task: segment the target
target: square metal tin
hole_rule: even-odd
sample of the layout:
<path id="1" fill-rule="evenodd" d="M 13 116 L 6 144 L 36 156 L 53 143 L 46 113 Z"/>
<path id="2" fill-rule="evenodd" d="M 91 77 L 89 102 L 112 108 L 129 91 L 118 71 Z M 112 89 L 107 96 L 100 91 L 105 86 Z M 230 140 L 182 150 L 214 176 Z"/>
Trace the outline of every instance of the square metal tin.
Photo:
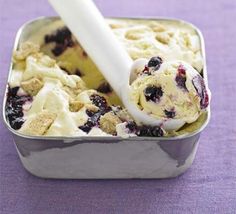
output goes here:
<path id="1" fill-rule="evenodd" d="M 174 137 L 162 137 L 158 138 L 144 137 L 121 138 L 119 137 L 47 137 L 41 136 L 37 137 L 27 136 L 19 133 L 10 127 L 5 114 L 5 110 L 7 91 L 7 86 L 3 104 L 3 115 L 4 121 L 8 129 L 12 133 L 16 148 L 22 163 L 26 170 L 36 176 L 46 178 L 81 179 L 103 179 L 107 178 L 111 179 L 120 178 L 168 178 L 177 176 L 183 173 L 192 165 L 198 146 L 200 134 L 209 122 L 210 116 L 210 108 L 208 107 L 206 120 L 198 130 L 187 135 Z M 42 17 L 26 23 L 19 30 L 16 36 L 14 50 L 18 48 L 19 44 L 27 40 L 30 34 L 41 27 L 59 19 L 58 17 Z M 159 21 L 163 20 L 183 23 L 188 25 L 196 31 L 200 39 L 203 59 L 203 75 L 207 85 L 207 73 L 206 66 L 205 47 L 203 37 L 200 31 L 196 27 L 191 24 L 181 20 L 165 18 L 129 18 L 132 19 L 137 19 L 154 20 Z M 8 81 L 9 80 L 13 66 L 11 62 Z"/>

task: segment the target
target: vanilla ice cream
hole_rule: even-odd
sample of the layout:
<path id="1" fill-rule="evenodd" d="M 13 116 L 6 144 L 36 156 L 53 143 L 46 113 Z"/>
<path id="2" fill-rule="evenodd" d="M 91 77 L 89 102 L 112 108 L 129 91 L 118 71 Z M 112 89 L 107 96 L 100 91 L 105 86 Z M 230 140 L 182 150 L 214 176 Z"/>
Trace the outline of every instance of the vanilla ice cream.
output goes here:
<path id="1" fill-rule="evenodd" d="M 161 57 L 152 57 L 147 65 L 131 85 L 130 92 L 130 96 L 131 102 L 135 103 L 141 111 L 143 111 L 153 117 L 160 120 L 180 119 L 187 123 L 191 123 L 197 120 L 208 105 L 209 99 L 203 79 L 199 73 L 189 64 L 183 61 L 176 61 L 162 62 Z"/>
<path id="2" fill-rule="evenodd" d="M 14 66 L 10 77 L 6 113 L 8 119 L 11 126 L 23 134 L 32 135 L 59 136 L 120 136 L 124 137 L 135 136 L 168 136 L 178 135 L 178 131 L 174 133 L 167 133 L 160 127 L 153 127 L 137 124 L 124 107 L 122 103 L 90 58 L 63 23 L 59 20 L 38 29 L 37 33 L 31 35 L 27 42 L 22 44 L 20 48 L 15 52 L 13 58 Z M 200 74 L 203 67 L 203 63 L 199 38 L 195 31 L 185 24 L 165 21 L 123 20 L 111 20 L 106 20 L 121 43 L 122 43 L 132 59 L 143 58 L 149 59 L 154 56 L 158 56 L 159 65 L 154 67 L 151 61 L 145 69 L 140 72 L 138 77 L 131 85 L 132 92 L 129 97 L 139 108 L 157 118 L 165 119 L 180 118 L 189 123 L 196 121 L 197 126 L 191 125 L 191 129 L 187 127 L 187 132 L 199 128 L 198 117 L 203 121 L 204 111 L 208 104 L 208 96 L 206 92 L 204 82 Z M 179 133 L 184 134 L 185 132 L 182 128 Z"/>
<path id="3" fill-rule="evenodd" d="M 149 59 L 153 56 L 160 56 L 164 61 L 175 60 L 181 60 L 185 61 L 191 65 L 201 74 L 203 67 L 203 60 L 201 52 L 201 46 L 199 37 L 195 30 L 188 25 L 187 24 L 173 21 L 140 20 L 122 19 L 107 19 L 107 22 L 118 39 L 127 51 L 132 59 L 144 58 Z M 53 22 L 38 29 L 37 34 L 32 34 L 29 39 L 31 41 L 40 45 L 41 50 L 47 55 L 57 60 L 59 66 L 65 70 L 70 74 L 78 74 L 85 83 L 88 88 L 91 88 L 107 95 L 111 104 L 118 105 L 122 105 L 122 103 L 113 90 L 109 85 L 94 63 L 69 31 L 61 20 Z"/>

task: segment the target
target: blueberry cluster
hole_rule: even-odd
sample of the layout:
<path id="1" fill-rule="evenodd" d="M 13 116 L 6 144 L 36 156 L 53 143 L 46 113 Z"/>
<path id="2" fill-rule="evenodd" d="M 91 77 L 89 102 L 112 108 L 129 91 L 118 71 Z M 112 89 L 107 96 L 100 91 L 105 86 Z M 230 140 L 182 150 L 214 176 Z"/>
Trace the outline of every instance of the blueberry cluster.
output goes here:
<path id="1" fill-rule="evenodd" d="M 154 57 L 153 57 L 149 60 L 148 65 L 148 67 L 151 67 L 155 69 L 153 70 L 158 70 L 163 62 L 162 58 L 161 58 L 158 56 Z"/>
<path id="2" fill-rule="evenodd" d="M 198 94 L 201 99 L 200 103 L 201 109 L 205 109 L 209 104 L 209 98 L 203 78 L 199 75 L 198 75 L 193 78 L 192 82 Z"/>
<path id="3" fill-rule="evenodd" d="M 152 57 L 148 62 L 148 63 L 144 68 L 142 71 L 142 74 L 149 75 L 151 75 L 153 70 L 156 71 L 158 70 L 163 62 L 162 58 L 161 58 L 157 56 L 156 57 Z"/>
<path id="4" fill-rule="evenodd" d="M 23 116 L 24 116 L 22 107 L 26 102 L 31 101 L 32 101 L 32 97 L 28 95 L 23 95 L 21 96 L 17 95 L 17 93 L 19 89 L 19 87 L 10 88 L 9 86 L 6 103 L 6 118 L 7 118 L 9 122 L 11 127 L 16 130 L 20 129 L 22 125 L 24 122 Z"/>
<path id="5" fill-rule="evenodd" d="M 173 110 L 175 109 L 170 109 L 172 110 L 164 110 L 164 112 L 167 118 L 174 118 L 176 114 L 177 113 Z"/>
<path id="6" fill-rule="evenodd" d="M 129 121 L 128 123 L 127 121 L 126 127 L 129 131 L 130 133 L 134 133 L 138 136 L 151 137 L 160 137 L 164 136 L 164 131 L 160 128 L 162 127 L 156 126 L 147 126 L 145 125 L 139 126 L 133 121 Z"/>
<path id="7" fill-rule="evenodd" d="M 156 103 L 160 101 L 160 99 L 163 95 L 163 92 L 161 87 L 157 87 L 153 85 L 151 85 L 144 89 L 144 92 L 143 92 L 146 99 L 146 101 L 151 101 Z"/>
<path id="8" fill-rule="evenodd" d="M 84 125 L 79 127 L 82 130 L 87 133 L 94 127 L 97 126 L 99 126 L 99 121 L 101 116 L 110 111 L 111 111 L 111 107 L 108 104 L 105 98 L 97 94 L 94 94 L 90 96 L 90 99 L 94 105 L 98 107 L 100 109 L 96 112 L 88 110 L 86 110 L 86 113 L 88 116 L 89 117 L 87 121 Z"/>
<path id="9" fill-rule="evenodd" d="M 182 66 L 184 65 L 180 65 L 178 68 L 178 72 L 175 78 L 175 80 L 177 84 L 178 87 L 184 90 L 188 91 L 186 85 L 186 71 L 184 67 Z"/>
<path id="10" fill-rule="evenodd" d="M 63 27 L 63 28 L 57 30 L 55 34 L 47 35 L 46 35 L 44 39 L 46 44 L 54 42 L 56 44 L 54 48 L 52 49 L 52 53 L 56 56 L 60 56 L 67 48 L 68 47 L 73 47 L 74 45 L 74 41 L 72 39 L 72 35 L 68 28 L 67 27 Z"/>

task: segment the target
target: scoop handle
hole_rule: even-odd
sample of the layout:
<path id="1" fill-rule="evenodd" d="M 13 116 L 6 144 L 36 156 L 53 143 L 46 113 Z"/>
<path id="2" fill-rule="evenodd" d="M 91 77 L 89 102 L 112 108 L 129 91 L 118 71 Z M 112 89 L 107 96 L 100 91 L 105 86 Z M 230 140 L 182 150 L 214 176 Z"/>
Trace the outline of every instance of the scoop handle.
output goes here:
<path id="1" fill-rule="evenodd" d="M 119 42 L 112 31 L 107 24 L 104 19 L 102 15 L 97 8 L 94 3 L 90 0 L 49 0 L 49 1 L 55 10 L 60 16 L 65 23 L 82 46 L 91 58 L 109 83 L 119 96 L 121 96 L 122 85 L 124 84 L 124 81 L 128 81 L 128 78 L 132 64 L 132 60 L 124 48 Z"/>

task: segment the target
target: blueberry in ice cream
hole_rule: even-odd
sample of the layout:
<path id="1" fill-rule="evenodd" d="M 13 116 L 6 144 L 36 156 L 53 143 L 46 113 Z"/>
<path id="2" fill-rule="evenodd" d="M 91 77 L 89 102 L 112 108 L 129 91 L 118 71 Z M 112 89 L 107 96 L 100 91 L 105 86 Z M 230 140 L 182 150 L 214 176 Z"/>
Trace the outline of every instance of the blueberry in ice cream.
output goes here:
<path id="1" fill-rule="evenodd" d="M 71 33 L 67 27 L 63 27 L 65 28 L 59 29 L 57 30 L 55 34 L 50 35 L 46 35 L 45 38 L 45 42 L 46 44 L 51 43 L 55 43 L 55 45 L 53 49 L 52 48 L 52 53 L 56 56 L 58 56 L 62 54 L 67 48 L 68 47 L 72 47 L 74 44 L 74 42 L 72 38 L 72 34 Z"/>
<path id="2" fill-rule="evenodd" d="M 150 76 L 141 72 L 137 79 L 132 82 L 130 90 L 130 98 L 132 102 L 136 104 L 138 108 L 151 116 L 160 120 L 180 119 L 187 123 L 191 123 L 197 120 L 199 117 L 208 106 L 208 95 L 204 81 L 200 74 L 190 65 L 186 62 L 176 60 L 178 61 L 160 62 L 162 63 L 158 70 L 153 71 Z M 155 62 L 159 61 L 159 57 L 152 57 L 146 66 L 150 69 L 157 66 Z M 157 61 L 152 59 L 158 59 Z"/>
<path id="3" fill-rule="evenodd" d="M 16 130 L 20 129 L 23 124 L 25 120 L 23 116 L 24 116 L 24 106 L 31 103 L 32 102 L 32 98 L 30 95 L 22 94 L 19 93 L 19 87 L 10 88 L 9 86 L 7 97 L 7 99 L 6 104 L 7 102 L 6 109 L 6 115 L 12 128 Z"/>
<path id="4" fill-rule="evenodd" d="M 184 89 L 182 90 L 187 90 L 186 85 L 186 71 L 183 65 L 181 64 L 180 64 L 177 70 L 177 74 L 176 75 L 175 80 L 179 88 Z"/>
<path id="5" fill-rule="evenodd" d="M 165 108 L 164 112 L 167 118 L 174 118 L 176 113 L 175 112 L 174 108 L 173 108 L 169 110 L 166 110 Z"/>
<path id="6" fill-rule="evenodd" d="M 12 78 L 10 79 L 6 107 L 6 116 L 10 123 L 11 127 L 23 134 L 31 135 L 58 136 L 113 136 L 120 135 L 147 136 L 147 133 L 151 136 L 163 136 L 165 132 L 146 132 L 140 127 L 134 130 L 125 128 L 127 122 L 135 124 L 135 122 L 124 107 L 111 105 L 105 95 L 93 89 L 89 89 L 81 78 L 75 74 L 70 74 L 59 66 L 56 61 L 39 51 L 39 49 L 34 43 L 24 43 L 14 54 L 14 61 L 16 64 L 23 63 L 22 67 L 16 67 L 13 71 Z M 123 125 L 123 133 L 120 131 Z"/>
<path id="7" fill-rule="evenodd" d="M 108 19 L 107 22 L 118 39 L 127 51 L 133 60 L 141 58 L 149 59 L 156 56 L 160 57 L 161 59 L 152 60 L 157 64 L 156 68 L 157 70 L 161 62 L 161 61 L 180 60 L 186 61 L 200 72 L 202 71 L 203 65 L 203 61 L 199 37 L 194 30 L 187 25 L 174 22 L 165 21 L 141 20 L 132 20 L 122 19 L 112 20 Z M 89 89 L 90 88 L 95 89 L 109 96 L 109 101 L 113 104 L 118 105 L 122 104 L 118 97 L 101 74 L 93 62 L 73 36 L 61 21 L 56 21 L 46 26 L 42 27 L 36 35 L 32 35 L 30 39 L 36 43 L 41 43 L 41 49 L 44 53 L 57 60 L 60 66 L 67 70 L 69 74 L 74 74 L 79 70 L 82 75 L 81 77 Z M 150 68 L 149 70 L 147 66 L 143 72 L 149 75 L 155 67 Z M 62 46 L 62 50 L 59 55 L 55 55 L 55 49 L 58 45 L 59 50 Z M 67 41 L 72 41 L 72 45 L 66 45 L 71 43 Z"/>
<path id="8" fill-rule="evenodd" d="M 150 100 L 157 103 L 158 102 L 159 102 L 163 94 L 162 88 L 160 87 L 158 87 L 154 85 L 149 85 L 151 86 L 146 87 L 143 92 L 146 99 L 146 101 L 150 101 Z"/>
<path id="9" fill-rule="evenodd" d="M 155 70 L 158 70 L 160 67 L 163 61 L 162 61 L 161 57 L 156 56 L 158 57 L 152 57 L 149 61 L 148 63 L 148 67 L 154 67 Z"/>
<path id="10" fill-rule="evenodd" d="M 204 81 L 201 77 L 201 76 L 198 75 L 193 78 L 192 82 L 198 94 L 201 99 L 200 103 L 201 109 L 205 109 L 209 104 L 209 96 L 207 92 L 206 87 L 204 83 Z"/>
<path id="11" fill-rule="evenodd" d="M 166 132 L 159 126 L 147 126 L 134 120 L 92 61 L 70 32 L 61 21 L 56 21 L 49 25 L 41 28 L 30 36 L 30 42 L 22 43 L 13 56 L 14 66 L 10 76 L 9 87 L 6 105 L 6 116 L 11 127 L 23 134 L 32 135 L 57 136 L 143 136 L 150 137 L 171 136 L 190 132 L 200 126 L 199 118 L 203 121 L 204 112 L 209 104 L 209 97 L 207 88 L 201 75 L 203 64 L 199 39 L 195 31 L 187 26 L 163 21 L 163 22 L 135 20 L 125 20 L 107 20 L 118 40 L 122 43 L 132 59 L 144 58 L 148 60 L 147 64 L 141 69 L 136 80 L 132 82 L 131 89 L 135 89 L 130 95 L 131 100 L 137 105 L 139 109 L 159 119 L 168 120 L 180 118 L 191 124 L 173 133 Z"/>

